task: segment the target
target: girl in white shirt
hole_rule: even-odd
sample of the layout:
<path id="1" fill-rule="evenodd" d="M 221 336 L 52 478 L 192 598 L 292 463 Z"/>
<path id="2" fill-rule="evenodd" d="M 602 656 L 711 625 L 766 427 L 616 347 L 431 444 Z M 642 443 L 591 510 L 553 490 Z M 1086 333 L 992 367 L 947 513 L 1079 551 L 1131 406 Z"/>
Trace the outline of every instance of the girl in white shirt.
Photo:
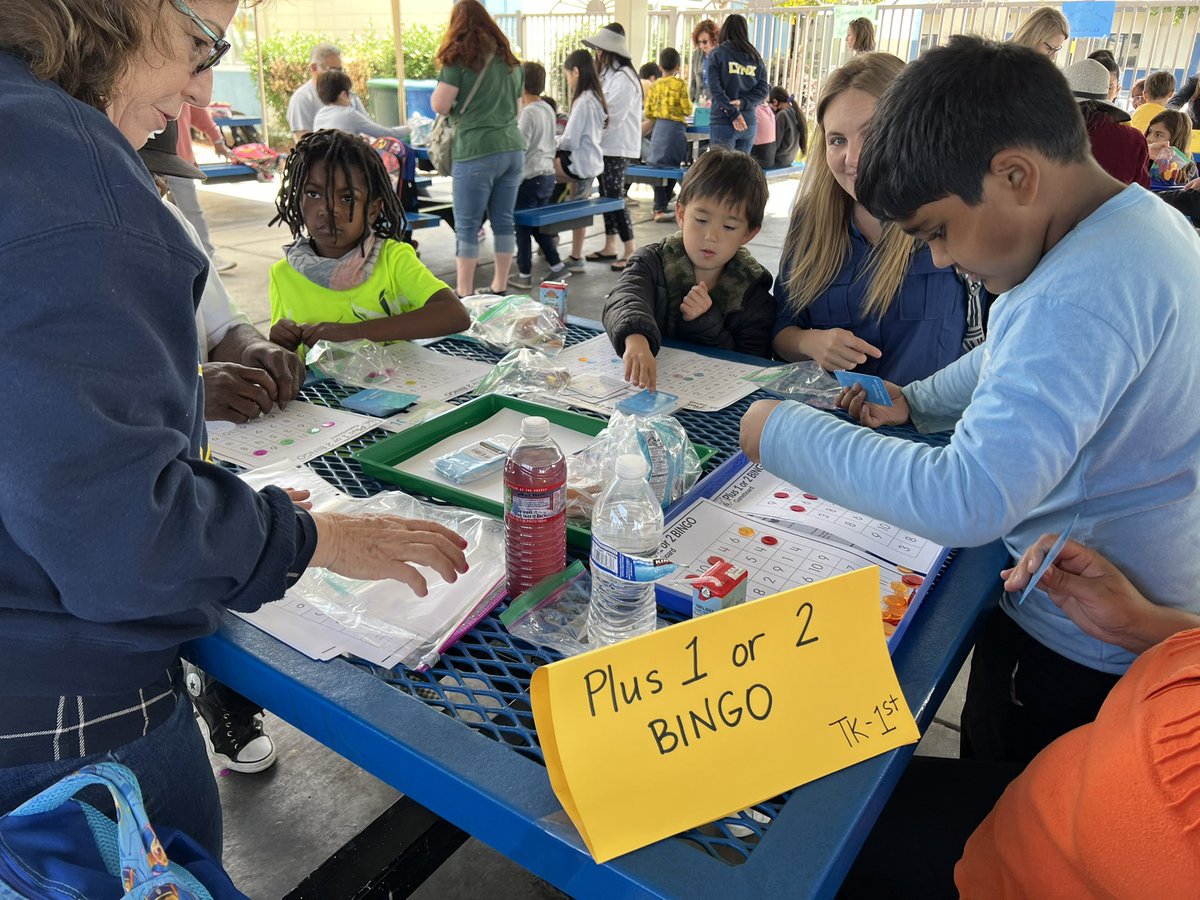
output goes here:
<path id="1" fill-rule="evenodd" d="M 609 119 L 601 145 L 605 166 L 600 177 L 600 192 L 602 197 L 621 198 L 625 195 L 625 173 L 630 160 L 637 160 L 641 153 L 641 128 L 644 103 L 640 78 L 633 67 L 623 29 L 613 23 L 582 42 L 597 51 L 596 62 L 609 111 Z M 632 224 L 627 208 L 616 212 L 604 214 L 606 239 L 603 250 L 589 255 L 589 261 L 612 261 L 611 269 L 622 271 L 634 249 Z M 618 261 L 618 238 L 623 244 L 623 254 Z"/>
<path id="2" fill-rule="evenodd" d="M 601 143 L 608 119 L 607 104 L 591 53 L 581 49 L 572 52 L 563 63 L 564 75 L 573 96 L 566 126 L 558 142 L 555 163 L 556 177 L 559 182 L 568 182 L 572 184 L 571 199 L 583 199 L 590 195 L 594 179 L 604 171 L 604 164 Z M 587 267 L 582 257 L 586 228 L 572 230 L 572 253 L 566 261 L 567 268 L 573 271 L 582 271 Z"/>

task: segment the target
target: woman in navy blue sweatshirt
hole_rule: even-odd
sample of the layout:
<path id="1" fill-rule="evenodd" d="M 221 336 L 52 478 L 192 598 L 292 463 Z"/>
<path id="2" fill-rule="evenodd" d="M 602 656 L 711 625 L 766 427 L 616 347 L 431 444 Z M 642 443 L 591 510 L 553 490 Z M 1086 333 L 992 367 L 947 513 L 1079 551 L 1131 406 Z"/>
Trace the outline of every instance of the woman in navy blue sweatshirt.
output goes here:
<path id="1" fill-rule="evenodd" d="M 213 66 L 228 46 L 222 37 L 237 7 L 234 0 L 117 3 L 83 0 L 61 5 L 0 0 L 0 121 L 6 122 L 0 176 L 0 307 L 4 325 L 0 347 L 0 684 L 0 815 L 81 766 L 106 757 L 128 765 L 139 778 L 151 822 L 184 830 L 220 857 L 221 817 L 215 781 L 183 687 L 179 644 L 214 632 L 225 609 L 251 611 L 279 598 L 310 563 L 362 578 L 399 578 L 424 593 L 424 580 L 411 564 L 429 565 L 449 581 L 465 568 L 462 539 L 442 527 L 390 517 L 359 518 L 301 511 L 278 487 L 257 492 L 208 460 L 195 311 L 206 281 L 208 261 L 164 205 L 135 150 L 180 113 L 183 104 L 209 105 Z"/>
<path id="2" fill-rule="evenodd" d="M 749 40 L 746 18 L 733 13 L 724 20 L 719 34 L 720 44 L 707 58 L 708 85 L 712 98 L 710 122 L 710 142 L 712 147 L 724 147 L 750 153 L 756 130 L 755 107 L 766 100 L 769 89 L 765 62 Z"/>

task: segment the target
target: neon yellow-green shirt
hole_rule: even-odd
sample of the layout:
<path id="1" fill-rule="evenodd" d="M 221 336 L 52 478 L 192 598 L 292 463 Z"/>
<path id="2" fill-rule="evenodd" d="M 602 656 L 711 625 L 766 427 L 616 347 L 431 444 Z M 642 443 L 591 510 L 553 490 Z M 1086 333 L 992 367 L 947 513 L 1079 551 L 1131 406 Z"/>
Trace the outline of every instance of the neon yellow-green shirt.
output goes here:
<path id="1" fill-rule="evenodd" d="M 421 263 L 411 245 L 391 239 L 385 241 L 370 277 L 360 285 L 346 290 L 333 290 L 314 283 L 302 275 L 284 259 L 271 266 L 269 291 L 272 324 L 284 318 L 303 324 L 326 322 L 350 323 L 393 316 L 423 307 L 430 297 L 449 286 L 435 276 Z"/>

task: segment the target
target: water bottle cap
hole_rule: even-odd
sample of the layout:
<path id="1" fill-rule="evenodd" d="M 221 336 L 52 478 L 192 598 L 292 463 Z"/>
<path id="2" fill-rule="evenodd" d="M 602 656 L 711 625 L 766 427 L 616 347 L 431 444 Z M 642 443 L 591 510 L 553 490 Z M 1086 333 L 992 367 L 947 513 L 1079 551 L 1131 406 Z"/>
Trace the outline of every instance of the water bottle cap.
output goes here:
<path id="1" fill-rule="evenodd" d="M 645 479 L 648 468 L 645 458 L 639 454 L 625 454 L 618 457 L 616 464 L 616 474 L 619 479 Z"/>
<path id="2" fill-rule="evenodd" d="M 522 436 L 527 439 L 534 440 L 544 439 L 548 437 L 550 433 L 549 421 L 545 417 L 537 416 L 531 416 L 523 419 L 522 424 Z"/>

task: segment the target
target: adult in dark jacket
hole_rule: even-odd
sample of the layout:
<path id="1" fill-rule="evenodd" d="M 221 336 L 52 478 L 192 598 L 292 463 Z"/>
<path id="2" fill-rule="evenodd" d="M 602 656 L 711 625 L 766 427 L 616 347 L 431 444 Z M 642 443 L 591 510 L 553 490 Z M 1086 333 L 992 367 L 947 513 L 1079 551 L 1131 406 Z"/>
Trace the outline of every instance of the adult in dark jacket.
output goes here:
<path id="1" fill-rule="evenodd" d="M 807 153 L 807 124 L 803 115 L 784 89 L 779 87 L 772 87 L 769 96 L 769 103 L 775 114 L 776 128 L 776 140 L 772 167 L 781 167 L 793 165 L 799 155 Z"/>
<path id="2" fill-rule="evenodd" d="M 220 857 L 221 816 L 215 780 L 182 683 L 179 644 L 214 632 L 225 609 L 252 611 L 280 597 L 310 563 L 354 577 L 397 577 L 424 591 L 424 580 L 408 562 L 430 565 L 451 581 L 465 568 L 461 538 L 438 526 L 390 517 L 358 517 L 300 511 L 279 487 L 257 492 L 209 460 L 195 315 L 210 262 L 164 205 L 136 149 L 178 115 L 184 103 L 206 108 L 211 97 L 211 68 L 229 47 L 223 35 L 237 7 L 235 0 L 69 0 L 56 4 L 0 0 L 0 117 L 7 125 L 0 179 L 0 298 L 5 326 L 0 348 L 0 376 L 7 388 L 0 402 L 0 681 L 0 814 L 82 766 L 106 758 L 127 764 L 139 778 L 151 822 L 184 830 Z"/>
<path id="3" fill-rule="evenodd" d="M 764 60 L 749 40 L 746 19 L 740 15 L 731 13 L 721 26 L 719 46 L 707 57 L 708 85 L 712 98 L 710 122 L 710 143 L 712 147 L 724 147 L 749 153 L 753 145 L 756 128 L 754 107 L 766 101 L 769 88 Z"/>
<path id="4" fill-rule="evenodd" d="M 1180 88 L 1171 98 L 1168 102 L 1168 107 L 1174 109 L 1186 109 L 1192 120 L 1193 128 L 1200 129 L 1200 73 L 1196 73 L 1186 80 Z"/>

